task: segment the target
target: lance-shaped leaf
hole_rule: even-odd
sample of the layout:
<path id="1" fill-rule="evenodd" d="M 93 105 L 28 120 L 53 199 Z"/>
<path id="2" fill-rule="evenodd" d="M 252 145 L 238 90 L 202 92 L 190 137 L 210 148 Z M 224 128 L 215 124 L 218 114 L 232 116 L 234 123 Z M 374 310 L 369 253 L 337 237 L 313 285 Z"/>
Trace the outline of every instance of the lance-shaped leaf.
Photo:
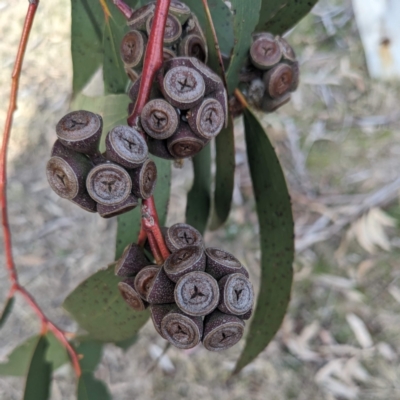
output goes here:
<path id="1" fill-rule="evenodd" d="M 49 398 L 50 388 L 52 369 L 52 365 L 46 359 L 46 351 L 49 345 L 46 336 L 40 336 L 36 341 L 31 359 L 30 360 L 28 373 L 26 381 L 23 400 L 45 400 Z"/>
<path id="2" fill-rule="evenodd" d="M 105 0 L 104 2 L 107 15 L 104 26 L 104 39 L 103 43 L 104 47 L 103 73 L 105 93 L 117 94 L 120 93 L 125 93 L 128 81 L 128 78 L 124 69 L 124 65 L 120 55 L 120 45 L 123 37 L 128 30 L 125 17 L 121 14 L 113 4 L 112 0 Z M 134 8 L 138 4 L 136 0 L 128 0 L 124 2 Z"/>
<path id="3" fill-rule="evenodd" d="M 210 209 L 211 168 L 211 149 L 209 143 L 205 148 L 193 158 L 194 181 L 192 187 L 187 196 L 186 223 L 194 227 L 202 234 L 204 233 L 208 220 Z"/>
<path id="4" fill-rule="evenodd" d="M 233 15 L 228 6 L 224 2 L 223 0 L 213 0 L 209 2 L 209 7 L 215 27 L 221 52 L 229 57 L 234 44 L 233 21 Z M 191 10 L 197 17 L 202 28 L 207 32 L 207 28 L 208 24 L 206 15 L 201 0 L 183 0 L 189 6 Z M 209 46 L 209 52 L 212 48 L 207 37 L 207 42 Z"/>
<path id="5" fill-rule="evenodd" d="M 14 348 L 8 356 L 8 361 L 4 363 L 0 364 L 0 375 L 19 376 L 24 376 L 27 374 L 30 362 L 37 343 L 39 339 L 38 335 L 29 338 L 21 344 Z M 70 361 L 66 350 L 50 331 L 46 336 L 48 343 L 48 347 L 46 353 L 46 360 L 51 363 L 53 370 Z"/>
<path id="6" fill-rule="evenodd" d="M 155 203 L 159 218 L 160 226 L 165 224 L 168 208 L 170 194 L 171 172 L 171 162 L 163 159 L 152 156 L 149 157 L 155 162 L 157 169 L 157 183 L 154 194 Z M 118 259 L 122 254 L 125 247 L 129 244 L 137 241 L 140 229 L 141 219 L 141 211 L 139 206 L 137 208 L 127 213 L 118 216 L 118 222 L 116 244 L 116 259 Z"/>
<path id="7" fill-rule="evenodd" d="M 76 351 L 80 356 L 80 361 L 79 361 L 82 372 L 93 372 L 96 368 L 102 357 L 103 343 L 97 341 L 87 340 L 86 337 L 81 337 L 81 343 L 76 347 Z"/>
<path id="8" fill-rule="evenodd" d="M 14 306 L 15 298 L 13 297 L 9 297 L 6 302 L 0 315 L 0 328 L 3 326 L 12 310 L 13 304 Z"/>
<path id="9" fill-rule="evenodd" d="M 114 263 L 106 269 L 99 271 L 87 279 L 76 288 L 67 298 L 64 303 L 64 307 L 80 325 L 80 327 L 86 330 L 90 339 L 106 342 L 111 342 L 125 340 L 135 335 L 138 331 L 146 322 L 149 316 L 148 312 L 135 312 L 126 304 L 119 292 L 117 286 L 120 279 L 114 275 Z"/>
<path id="10" fill-rule="evenodd" d="M 317 2 L 319 0 L 262 0 L 262 4 L 260 14 L 260 18 L 256 30 L 258 32 L 266 31 L 275 34 L 281 35 L 298 23 L 313 7 Z"/>
<path id="11" fill-rule="evenodd" d="M 111 400 L 111 396 L 106 386 L 102 381 L 95 379 L 92 372 L 83 372 L 79 379 L 78 383 L 77 392 L 77 400 Z"/>
<path id="12" fill-rule="evenodd" d="M 232 94 L 234 90 L 237 86 L 239 81 L 239 73 L 247 59 L 252 39 L 251 35 L 254 31 L 259 19 L 259 15 L 261 4 L 261 0 L 252 0 L 250 6 L 248 1 L 238 0 L 231 0 L 231 6 L 234 17 L 234 30 L 235 44 L 232 53 L 230 65 L 227 74 L 228 94 Z"/>
<path id="13" fill-rule="evenodd" d="M 71 47 L 73 70 L 73 94 L 80 92 L 101 65 L 103 60 L 103 42 L 104 14 L 99 0 L 71 0 L 71 15 L 72 19 L 71 28 Z"/>
<path id="14" fill-rule="evenodd" d="M 228 127 L 222 130 L 215 140 L 216 146 L 216 171 L 213 209 L 211 218 L 210 229 L 213 230 L 218 229 L 227 219 L 230 212 L 234 186 L 235 160 L 235 154 L 234 131 L 233 119 L 229 116 Z"/>
<path id="15" fill-rule="evenodd" d="M 292 268 L 294 253 L 294 227 L 290 199 L 283 172 L 276 154 L 262 126 L 251 110 L 245 109 L 244 114 L 245 133 L 248 159 L 252 179 L 260 230 L 261 264 L 261 272 L 259 284 L 260 289 L 253 318 L 251 322 L 244 349 L 236 365 L 235 374 L 256 358 L 258 354 L 264 350 L 279 328 L 284 317 L 289 301 L 293 275 Z"/>

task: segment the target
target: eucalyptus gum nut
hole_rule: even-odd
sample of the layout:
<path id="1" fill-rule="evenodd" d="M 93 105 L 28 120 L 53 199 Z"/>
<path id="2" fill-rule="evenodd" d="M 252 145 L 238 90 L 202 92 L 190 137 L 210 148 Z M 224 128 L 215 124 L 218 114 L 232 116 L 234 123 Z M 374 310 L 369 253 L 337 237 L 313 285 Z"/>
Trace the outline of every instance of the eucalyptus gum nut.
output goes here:
<path id="1" fill-rule="evenodd" d="M 152 196 L 156 185 L 157 179 L 157 168 L 155 163 L 152 160 L 148 159 L 142 164 L 142 166 L 131 171 L 132 187 L 132 191 L 134 195 L 138 197 L 143 199 L 147 199 Z"/>
<path id="2" fill-rule="evenodd" d="M 203 240 L 200 232 L 193 227 L 187 224 L 181 223 L 176 223 L 167 229 L 164 236 L 166 245 L 171 252 L 174 252 L 185 247 L 190 246 L 203 246 Z"/>
<path id="3" fill-rule="evenodd" d="M 163 58 L 164 62 L 168 61 L 176 57 L 177 56 L 176 52 L 169 48 L 165 48 L 164 46 L 163 51 Z"/>
<path id="4" fill-rule="evenodd" d="M 189 316 L 187 315 L 177 308 L 175 308 L 168 313 L 162 320 L 161 327 L 162 336 L 168 341 L 176 347 L 182 349 L 189 349 L 198 345 L 201 341 L 203 330 L 203 322 L 201 316 Z"/>
<path id="5" fill-rule="evenodd" d="M 125 66 L 124 67 L 125 71 L 127 75 L 131 81 L 132 83 L 136 82 L 139 77 L 139 73 L 133 68 Z"/>
<path id="6" fill-rule="evenodd" d="M 178 281 L 175 287 L 175 301 L 178 307 L 185 313 L 192 316 L 203 316 L 211 313 L 217 306 L 219 302 L 219 288 L 216 280 L 207 273 L 200 271 L 195 271 L 183 275 Z"/>
<path id="7" fill-rule="evenodd" d="M 178 19 L 174 16 L 172 14 L 168 14 L 165 27 L 164 34 L 163 43 L 167 46 L 172 46 L 178 42 L 182 35 L 182 26 Z M 154 17 L 150 16 L 146 22 L 146 29 L 148 36 L 150 36 Z"/>
<path id="8" fill-rule="evenodd" d="M 217 282 L 220 290 L 220 300 L 217 308 L 222 312 L 235 315 L 242 316 L 252 309 L 254 302 L 254 291 L 251 283 L 242 273 L 236 273 L 234 274 L 226 275 Z"/>
<path id="9" fill-rule="evenodd" d="M 98 152 L 98 148 L 102 132 L 103 122 L 101 116 L 85 110 L 81 110 L 68 113 L 56 124 L 56 135 L 63 145 L 75 151 L 86 154 L 94 154 Z"/>
<path id="10" fill-rule="evenodd" d="M 151 3 L 149 4 L 144 6 L 134 11 L 131 16 L 127 22 L 128 26 L 129 26 L 133 29 L 141 30 L 142 31 L 146 31 L 146 23 L 149 17 L 153 17 L 155 8 L 155 3 Z"/>
<path id="11" fill-rule="evenodd" d="M 242 315 L 238 315 L 239 318 L 243 320 L 247 320 L 251 318 L 253 312 L 253 308 L 251 308 L 248 312 Z"/>
<path id="12" fill-rule="evenodd" d="M 203 78 L 199 72 L 193 68 L 191 68 L 184 66 L 179 66 L 170 69 L 166 72 L 161 86 L 161 90 L 164 96 L 170 104 L 182 110 L 188 110 L 200 102 L 204 96 L 205 92 L 205 83 Z"/>
<path id="13" fill-rule="evenodd" d="M 178 48 L 178 52 L 179 56 L 195 57 L 204 63 L 207 59 L 207 47 L 201 36 L 194 34 L 192 34 L 185 37 L 180 43 Z"/>
<path id="14" fill-rule="evenodd" d="M 205 139 L 211 139 L 219 134 L 225 124 L 225 113 L 222 106 L 218 100 L 211 98 L 205 98 L 203 102 L 190 110 L 187 114 L 187 118 L 189 125 L 194 133 Z"/>
<path id="15" fill-rule="evenodd" d="M 237 259 L 231 254 L 223 250 L 216 248 L 209 247 L 205 249 L 206 259 L 206 272 L 208 273 L 216 279 L 219 280 L 224 276 L 229 274 L 238 273 L 242 274 L 248 278 L 249 276 L 247 271 Z"/>
<path id="16" fill-rule="evenodd" d="M 192 14 L 190 8 L 185 4 L 179 1 L 174 0 L 170 2 L 169 13 L 176 17 L 183 26 L 185 23 L 189 18 Z"/>
<path id="17" fill-rule="evenodd" d="M 128 92 L 128 95 L 131 100 L 133 104 L 136 103 L 138 96 L 140 87 L 141 79 L 141 74 L 137 79 L 131 86 Z M 152 86 L 150 94 L 149 99 L 152 99 L 161 97 L 161 93 L 158 89 L 156 84 L 155 82 Z"/>
<path id="18" fill-rule="evenodd" d="M 227 93 L 226 89 L 225 89 L 222 84 L 222 87 L 212 94 L 212 97 L 219 101 L 224 111 L 225 117 L 225 122 L 224 126 L 226 129 L 228 125 L 229 115 L 229 107 Z"/>
<path id="19" fill-rule="evenodd" d="M 202 150 L 204 146 L 208 143 L 208 140 L 201 138 L 194 133 L 190 128 L 188 124 L 182 121 L 176 133 L 167 139 L 167 145 L 169 153 L 175 158 L 180 159 L 191 157 L 195 155 Z"/>
<path id="20" fill-rule="evenodd" d="M 121 125 L 115 127 L 107 134 L 106 141 L 106 152 L 107 158 L 129 169 L 132 169 L 141 166 L 148 156 L 148 148 L 145 140 L 137 130 L 127 126 Z"/>
<path id="21" fill-rule="evenodd" d="M 299 63 L 296 61 L 292 63 L 291 66 L 293 73 L 293 81 L 290 90 L 292 92 L 296 91 L 298 89 L 300 78 L 300 70 Z"/>
<path id="22" fill-rule="evenodd" d="M 279 44 L 275 39 L 275 38 L 264 35 L 256 38 L 252 44 L 250 48 L 250 59 L 254 66 L 262 70 L 267 70 L 278 64 L 282 57 L 282 52 L 281 48 Z"/>
<path id="23" fill-rule="evenodd" d="M 174 302 L 174 295 L 175 283 L 168 278 L 163 267 L 161 267 L 152 281 L 149 290 L 148 289 L 147 301 L 152 304 L 165 304 Z"/>
<path id="24" fill-rule="evenodd" d="M 84 210 L 88 212 L 95 213 L 97 212 L 97 204 L 89 195 L 86 191 L 79 194 L 73 199 L 69 200 L 72 202 L 77 205 Z"/>
<path id="25" fill-rule="evenodd" d="M 179 115 L 175 108 L 164 99 L 152 99 L 144 107 L 141 114 L 140 121 L 143 128 L 148 135 L 159 140 L 166 139 L 174 134 L 178 128 L 179 124 Z"/>
<path id="26" fill-rule="evenodd" d="M 115 205 L 126 200 L 131 193 L 132 187 L 132 181 L 127 171 L 120 166 L 112 163 L 99 164 L 91 170 L 86 179 L 86 186 L 89 194 L 97 203 L 105 205 Z"/>
<path id="27" fill-rule="evenodd" d="M 166 273 L 170 280 L 176 282 L 184 275 L 194 271 L 204 271 L 206 266 L 206 261 L 204 251 L 202 246 L 197 246 L 193 245 L 191 246 L 187 246 L 178 250 L 173 253 L 165 260 L 164 267 Z"/>
<path id="28" fill-rule="evenodd" d="M 218 90 L 225 90 L 223 82 L 221 78 L 209 67 L 204 63 L 194 57 L 188 57 L 188 62 L 190 62 L 193 67 L 200 73 L 204 80 L 206 88 L 205 93 L 206 96 Z"/>
<path id="29" fill-rule="evenodd" d="M 52 148 L 51 151 L 51 157 L 56 156 L 58 156 L 64 159 L 67 158 L 75 158 L 78 153 L 80 157 L 81 156 L 83 155 L 63 145 L 61 141 L 57 139 L 54 143 Z"/>
<path id="30" fill-rule="evenodd" d="M 161 267 L 154 265 L 148 265 L 140 270 L 136 276 L 134 280 L 134 286 L 136 291 L 141 297 L 143 299 L 147 301 L 147 298 L 152 285 L 153 281 L 157 275 Z"/>
<path id="31" fill-rule="evenodd" d="M 169 160 L 173 160 L 176 158 L 175 157 L 171 155 L 168 149 L 167 144 L 167 140 L 157 140 L 150 137 L 148 137 L 148 143 L 147 141 L 149 151 L 152 155 L 157 156 L 157 157 Z"/>
<path id="32" fill-rule="evenodd" d="M 210 315 L 206 316 L 204 323 L 203 344 L 206 349 L 210 351 L 220 351 L 228 349 L 238 343 L 243 336 L 245 323 L 239 317 L 232 315 L 228 315 L 216 310 Z"/>
<path id="33" fill-rule="evenodd" d="M 251 104 L 259 108 L 261 107 L 261 106 L 265 91 L 265 87 L 264 82 L 260 79 L 254 79 L 250 84 L 248 90 L 247 98 L 250 104 Z"/>
<path id="34" fill-rule="evenodd" d="M 86 193 L 85 182 L 88 174 L 92 167 L 91 163 L 88 158 L 82 154 L 78 153 L 59 152 L 60 155 L 51 157 L 46 166 L 46 171 L 47 179 L 53 191 L 63 198 L 71 200 L 77 197 L 79 194 Z"/>
<path id="35" fill-rule="evenodd" d="M 295 74 L 292 67 L 290 65 L 283 63 L 277 65 L 265 73 L 263 79 L 266 89 L 265 94 L 271 98 L 275 99 L 281 97 L 286 93 L 290 91 L 293 85 Z"/>
<path id="36" fill-rule="evenodd" d="M 159 335 L 164 338 L 164 337 L 161 330 L 161 323 L 163 319 L 171 310 L 176 309 L 177 309 L 177 307 L 174 302 L 173 304 L 159 304 L 161 305 L 152 304 L 150 307 L 151 318 L 154 326 Z"/>
<path id="37" fill-rule="evenodd" d="M 192 18 L 189 18 L 185 26 L 185 31 L 186 35 L 189 35 L 193 34 L 197 35 L 201 37 L 203 41 L 203 43 L 207 43 L 204 33 L 199 22 L 197 18 L 193 13 L 191 17 Z M 209 61 L 208 60 L 208 48 L 206 44 L 205 51 L 206 49 L 206 53 L 205 62 Z"/>
<path id="38" fill-rule="evenodd" d="M 123 298 L 128 305 L 136 311 L 142 311 L 146 309 L 149 305 L 149 304 L 143 300 L 134 288 L 134 278 L 127 278 L 118 283 L 118 288 Z"/>
<path id="39" fill-rule="evenodd" d="M 266 112 L 272 112 L 276 111 L 276 110 L 289 102 L 291 98 L 291 94 L 289 92 L 276 99 L 273 99 L 265 95 L 262 102 L 261 109 Z"/>
<path id="40" fill-rule="evenodd" d="M 296 55 L 293 49 L 290 45 L 283 37 L 277 36 L 275 38 L 279 45 L 282 53 L 283 59 L 291 62 L 295 62 L 296 60 Z"/>
<path id="41" fill-rule="evenodd" d="M 147 44 L 147 38 L 145 34 L 137 30 L 131 30 L 125 34 L 121 42 L 120 48 L 120 52 L 121 58 L 124 63 L 125 67 L 136 68 L 140 68 L 143 64 L 144 55 Z"/>
<path id="42" fill-rule="evenodd" d="M 109 218 L 120 215 L 127 212 L 132 210 L 137 207 L 138 203 L 138 199 L 132 194 L 130 194 L 127 199 L 117 204 L 113 205 L 109 205 L 97 204 L 97 211 L 101 217 L 105 218 Z"/>
<path id="43" fill-rule="evenodd" d="M 139 245 L 133 243 L 125 247 L 123 254 L 116 263 L 114 272 L 116 276 L 125 277 L 132 277 L 138 273 L 142 269 L 149 264 L 149 263 L 142 249 Z"/>

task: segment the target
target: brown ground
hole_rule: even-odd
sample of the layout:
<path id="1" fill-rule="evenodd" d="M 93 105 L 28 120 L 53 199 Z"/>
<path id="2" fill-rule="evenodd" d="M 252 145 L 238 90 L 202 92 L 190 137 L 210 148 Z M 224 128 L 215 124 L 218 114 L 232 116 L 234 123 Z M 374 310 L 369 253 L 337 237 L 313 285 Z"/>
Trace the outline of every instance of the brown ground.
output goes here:
<path id="1" fill-rule="evenodd" d="M 400 185 L 397 181 L 400 164 L 399 83 L 372 82 L 368 76 L 349 0 L 326 0 L 288 36 L 302 63 L 302 83 L 292 102 L 278 113 L 262 118 L 283 162 L 294 201 L 298 253 L 295 265 L 295 281 L 290 309 L 280 332 L 267 349 L 233 381 L 226 381 L 243 344 L 221 355 L 207 352 L 201 348 L 188 352 L 171 349 L 151 374 L 146 372 L 165 344 L 147 324 L 137 343 L 125 353 L 112 345 L 107 345 L 96 376 L 107 382 L 114 399 L 246 399 L 399 399 L 400 309 L 399 220 L 400 212 L 397 196 Z M 9 156 L 9 212 L 14 241 L 14 252 L 21 280 L 52 319 L 67 330 L 76 331 L 77 327 L 60 307 L 65 296 L 82 280 L 113 259 L 115 223 L 84 212 L 58 197 L 49 189 L 44 172 L 57 120 L 68 110 L 71 82 L 71 64 L 69 52 L 69 1 L 41 2 L 25 61 Z M 233 211 L 225 228 L 206 235 L 206 241 L 233 251 L 249 268 L 256 283 L 259 254 L 251 188 L 246 166 L 242 127 L 237 123 L 237 177 Z M 0 127 L 4 125 L 12 65 L 27 2 L 4 1 L 0 2 L 1 38 L 0 49 L 2 101 L 0 108 Z M 0 356 L 3 360 L 10 350 L 39 329 L 38 321 L 20 298 L 0 336 Z M 184 170 L 174 170 L 174 198 L 169 219 L 170 223 L 181 220 L 185 193 L 190 187 L 190 164 L 186 163 Z M 73 374 L 68 366 L 56 371 L 52 387 L 52 399 L 74 399 Z M 1 377 L 0 382 L 0 399 L 19 399 L 23 389 L 23 379 Z M 5 298 L 8 288 L 6 273 L 0 269 L 0 301 Z M 382 187 L 377 196 L 370 196 Z"/>

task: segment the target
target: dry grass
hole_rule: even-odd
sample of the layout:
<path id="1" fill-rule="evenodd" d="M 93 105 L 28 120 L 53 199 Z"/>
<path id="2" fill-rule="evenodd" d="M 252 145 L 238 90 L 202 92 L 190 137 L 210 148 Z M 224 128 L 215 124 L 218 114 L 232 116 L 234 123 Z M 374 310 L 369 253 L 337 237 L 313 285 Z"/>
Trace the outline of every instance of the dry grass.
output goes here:
<path id="1" fill-rule="evenodd" d="M 375 82 L 368 79 L 361 46 L 348 0 L 326 0 L 289 35 L 302 63 L 302 83 L 292 102 L 276 114 L 262 117 L 284 165 L 294 203 L 298 252 L 295 264 L 295 282 L 289 312 L 279 334 L 257 360 L 232 381 L 226 381 L 243 344 L 221 355 L 209 353 L 200 348 L 185 353 L 172 348 L 152 374 L 146 372 L 165 343 L 148 324 L 135 345 L 125 353 L 112 345 L 105 346 L 104 356 L 96 374 L 107 383 L 115 399 L 245 399 L 396 399 L 400 398 L 398 361 L 400 352 L 399 314 L 400 308 L 399 222 L 400 216 L 396 187 L 390 197 L 389 184 L 397 179 L 400 166 L 399 82 Z M 10 220 L 13 232 L 16 261 L 22 282 L 29 288 L 49 316 L 66 329 L 73 331 L 78 329 L 60 307 L 65 296 L 83 279 L 112 260 L 115 223 L 86 213 L 55 196 L 48 187 L 44 171 L 57 120 L 67 111 L 71 84 L 71 65 L 69 51 L 69 1 L 42 1 L 24 65 L 19 104 L 11 140 L 9 180 Z M 237 176 L 233 210 L 225 229 L 207 234 L 206 241 L 233 251 L 251 269 L 252 279 L 256 281 L 259 256 L 256 221 L 241 126 L 237 124 Z M 4 122 L 10 75 L 18 38 L 27 4 L 1 0 L 0 5 L 2 40 L 0 44 L 0 82 L 4 99 L 0 107 L 0 127 Z M 18 301 L 8 322 L 1 332 L 0 354 L 3 358 L 17 344 L 38 330 L 38 323 L 24 303 Z M 174 200 L 169 219 L 170 223 L 180 220 L 185 201 L 183 196 L 190 186 L 191 174 L 188 162 L 184 169 L 174 171 Z M 67 366 L 56 372 L 52 387 L 52 399 L 74 399 L 72 372 Z M 20 399 L 24 380 L 3 377 L 0 381 L 0 399 Z M 5 272 L 0 270 L 1 300 L 6 296 L 8 285 Z M 379 200 L 371 203 L 371 193 L 381 188 Z M 375 207 L 364 214 L 363 201 Z"/>

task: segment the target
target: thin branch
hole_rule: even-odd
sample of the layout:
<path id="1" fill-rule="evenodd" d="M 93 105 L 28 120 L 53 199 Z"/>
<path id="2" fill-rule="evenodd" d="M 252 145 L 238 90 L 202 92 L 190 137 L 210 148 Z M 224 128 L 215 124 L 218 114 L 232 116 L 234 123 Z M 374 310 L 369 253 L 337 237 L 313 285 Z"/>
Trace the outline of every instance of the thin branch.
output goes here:
<path id="1" fill-rule="evenodd" d="M 210 10 L 208 4 L 208 0 L 202 0 L 203 6 L 210 26 L 215 44 L 215 48 L 217 53 L 219 64 L 221 69 L 221 73 L 225 88 L 227 89 L 227 83 L 226 78 L 225 69 L 222 56 L 220 49 L 219 43 L 214 24 L 212 18 Z"/>
<path id="2" fill-rule="evenodd" d="M 23 61 L 29 37 L 36 12 L 39 4 L 39 0 L 29 0 L 29 5 L 25 20 L 14 67 L 11 78 L 11 91 L 8 109 L 0 153 L 0 203 L 2 219 L 3 237 L 6 261 L 6 267 L 8 271 L 11 287 L 9 295 L 12 296 L 17 292 L 21 294 L 38 316 L 42 323 L 41 333 L 44 334 L 48 329 L 51 330 L 70 355 L 73 366 L 77 376 L 81 376 L 81 370 L 78 356 L 66 338 L 64 332 L 53 324 L 45 315 L 30 293 L 23 287 L 19 284 L 17 271 L 16 270 L 12 250 L 12 238 L 8 218 L 7 195 L 7 172 L 6 168 L 7 158 L 7 153 L 14 113 L 17 108 L 17 98 L 20 78 Z"/>

